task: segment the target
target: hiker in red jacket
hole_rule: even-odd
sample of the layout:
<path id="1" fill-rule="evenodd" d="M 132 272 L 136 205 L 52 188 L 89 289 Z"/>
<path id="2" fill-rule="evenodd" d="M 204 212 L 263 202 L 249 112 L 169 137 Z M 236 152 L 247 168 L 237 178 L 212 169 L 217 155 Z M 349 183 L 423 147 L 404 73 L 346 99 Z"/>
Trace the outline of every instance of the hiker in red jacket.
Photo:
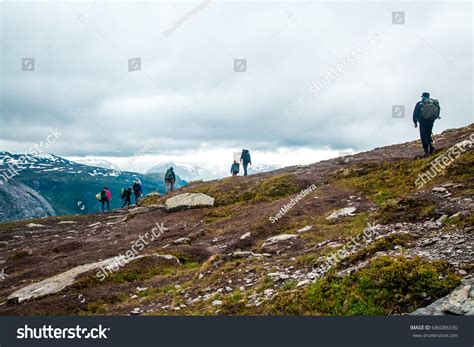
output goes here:
<path id="1" fill-rule="evenodd" d="M 105 188 L 101 191 L 101 198 L 100 200 L 102 204 L 102 212 L 106 212 L 104 211 L 105 203 L 107 206 L 107 211 L 110 211 L 110 208 L 109 201 L 112 200 L 110 191 L 109 191 L 107 187 L 103 187 Z"/>

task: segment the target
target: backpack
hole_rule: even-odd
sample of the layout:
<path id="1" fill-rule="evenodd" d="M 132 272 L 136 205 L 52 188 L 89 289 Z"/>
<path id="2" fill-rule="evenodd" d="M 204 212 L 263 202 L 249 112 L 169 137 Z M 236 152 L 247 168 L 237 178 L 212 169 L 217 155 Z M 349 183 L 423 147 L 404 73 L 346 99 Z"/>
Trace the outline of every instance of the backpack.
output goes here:
<path id="1" fill-rule="evenodd" d="M 169 169 L 166 171 L 165 178 L 166 181 L 170 181 L 175 180 L 175 176 L 174 172 Z"/>
<path id="2" fill-rule="evenodd" d="M 105 190 L 102 190 L 100 194 L 101 200 L 103 199 L 107 199 L 107 194 Z"/>
<path id="3" fill-rule="evenodd" d="M 250 162 L 250 154 L 248 150 L 243 150 L 242 157 L 243 161 L 246 163 Z"/>
<path id="4" fill-rule="evenodd" d="M 440 112 L 440 108 L 438 100 L 429 98 L 426 102 L 422 104 L 420 112 L 420 120 L 429 121 L 433 121 L 439 118 Z"/>

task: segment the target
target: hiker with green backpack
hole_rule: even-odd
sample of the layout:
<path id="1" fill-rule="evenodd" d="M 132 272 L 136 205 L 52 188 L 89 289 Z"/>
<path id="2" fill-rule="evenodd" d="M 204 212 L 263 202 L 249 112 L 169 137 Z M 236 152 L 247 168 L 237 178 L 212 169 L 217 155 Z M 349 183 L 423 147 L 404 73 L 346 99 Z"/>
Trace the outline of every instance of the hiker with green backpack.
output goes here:
<path id="1" fill-rule="evenodd" d="M 165 175 L 165 179 L 166 193 L 167 195 L 169 191 L 173 192 L 173 189 L 176 178 L 173 168 L 174 167 L 170 167 L 166 172 Z"/>
<path id="2" fill-rule="evenodd" d="M 432 135 L 432 131 L 435 120 L 439 118 L 440 112 L 440 108 L 438 100 L 430 98 L 430 94 L 427 92 L 423 92 L 421 101 L 417 102 L 413 114 L 413 119 L 414 127 L 417 128 L 419 122 L 420 126 L 420 136 L 425 156 L 429 156 L 431 154 L 435 151 L 435 147 L 433 145 Z"/>
<path id="3" fill-rule="evenodd" d="M 251 158 L 249 151 L 250 150 L 244 149 L 243 148 L 240 160 L 242 162 L 244 171 L 244 176 L 247 176 L 247 169 L 249 164 L 252 165 Z"/>

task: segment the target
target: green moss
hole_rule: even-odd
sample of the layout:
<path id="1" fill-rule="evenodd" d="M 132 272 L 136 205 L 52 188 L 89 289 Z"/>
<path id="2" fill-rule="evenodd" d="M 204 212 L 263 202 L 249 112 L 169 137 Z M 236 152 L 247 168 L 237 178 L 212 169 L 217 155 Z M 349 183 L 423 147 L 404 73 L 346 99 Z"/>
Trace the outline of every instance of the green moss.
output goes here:
<path id="1" fill-rule="evenodd" d="M 408 197 L 396 200 L 391 200 L 383 205 L 377 215 L 378 220 L 383 223 L 389 223 L 394 221 L 401 222 L 399 221 L 415 222 L 421 220 L 428 219 L 435 216 L 436 206 L 435 202 L 425 199 L 413 197 Z"/>
<path id="2" fill-rule="evenodd" d="M 450 180 L 463 183 L 467 180 L 471 180 L 474 176 L 474 151 L 468 151 L 463 154 L 454 160 L 452 164 L 447 168 L 446 172 L 446 176 L 450 178 Z"/>
<path id="3" fill-rule="evenodd" d="M 474 214 L 472 213 L 467 214 L 469 215 L 464 215 L 460 214 L 457 216 L 448 218 L 443 221 L 443 223 L 447 228 L 451 227 L 463 229 L 464 228 L 474 225 Z"/>
<path id="4" fill-rule="evenodd" d="M 238 181 L 233 178 L 224 179 L 219 181 L 206 184 L 193 188 L 191 192 L 206 194 L 215 198 L 215 207 L 226 206 L 240 203 L 266 201 L 273 201 L 293 194 L 299 191 L 294 174 L 282 174 L 262 179 L 257 181 L 245 182 Z"/>
<path id="5" fill-rule="evenodd" d="M 288 280 L 290 281 L 286 281 L 282 287 L 283 290 L 291 290 L 296 288 L 297 282 L 296 280 Z"/>
<path id="6" fill-rule="evenodd" d="M 351 275 L 341 279 L 329 275 L 318 281 L 309 288 L 306 294 L 306 298 L 310 309 L 323 314 L 336 315 L 389 315 L 410 312 L 421 306 L 426 305 L 425 297 L 429 297 L 433 300 L 447 294 L 460 283 L 460 277 L 454 274 L 447 263 L 439 261 L 429 263 L 418 258 L 412 259 L 382 257 L 370 262 L 369 266 Z"/>
<path id="7" fill-rule="evenodd" d="M 206 212 L 205 222 L 208 223 L 212 223 L 220 221 L 228 220 L 228 219 L 232 218 L 232 210 L 227 207 L 223 206 L 221 207 L 213 208 Z"/>
<path id="8" fill-rule="evenodd" d="M 399 233 L 397 234 L 393 234 L 375 241 L 366 247 L 360 250 L 356 253 L 348 257 L 343 263 L 352 263 L 365 260 L 374 254 L 380 251 L 385 251 L 393 249 L 396 246 L 406 246 L 416 239 L 412 234 Z"/>
<path id="9" fill-rule="evenodd" d="M 341 278 L 336 278 L 332 272 L 303 290 L 294 290 L 281 293 L 275 297 L 273 301 L 265 306 L 262 313 L 266 314 L 289 315 L 389 315 L 411 312 L 420 307 L 426 306 L 431 302 L 447 294 L 460 284 L 460 279 L 446 262 L 438 261 L 430 263 L 417 258 L 412 259 L 400 258 L 381 257 L 370 262 L 368 266 L 351 275 Z"/>
<path id="10" fill-rule="evenodd" d="M 253 200 L 256 201 L 270 201 L 277 200 L 284 197 L 295 194 L 300 190 L 296 182 L 296 177 L 292 174 L 282 174 L 280 175 L 274 176 L 263 180 L 257 188 L 256 194 Z"/>
<path id="11" fill-rule="evenodd" d="M 392 194 L 390 192 L 383 190 L 379 191 L 375 194 L 375 200 L 378 204 L 382 204 L 388 200 L 388 199 L 392 198 Z"/>

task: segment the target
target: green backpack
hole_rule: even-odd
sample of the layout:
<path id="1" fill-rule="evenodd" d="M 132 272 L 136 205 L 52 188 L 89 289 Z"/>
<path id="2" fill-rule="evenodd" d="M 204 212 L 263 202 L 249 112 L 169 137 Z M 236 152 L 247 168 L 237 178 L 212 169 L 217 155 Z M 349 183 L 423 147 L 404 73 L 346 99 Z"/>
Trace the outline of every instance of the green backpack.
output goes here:
<path id="1" fill-rule="evenodd" d="M 439 118 L 440 112 L 440 108 L 438 100 L 429 98 L 427 102 L 424 102 L 421 108 L 420 116 L 420 120 L 431 121 L 433 121 Z"/>

